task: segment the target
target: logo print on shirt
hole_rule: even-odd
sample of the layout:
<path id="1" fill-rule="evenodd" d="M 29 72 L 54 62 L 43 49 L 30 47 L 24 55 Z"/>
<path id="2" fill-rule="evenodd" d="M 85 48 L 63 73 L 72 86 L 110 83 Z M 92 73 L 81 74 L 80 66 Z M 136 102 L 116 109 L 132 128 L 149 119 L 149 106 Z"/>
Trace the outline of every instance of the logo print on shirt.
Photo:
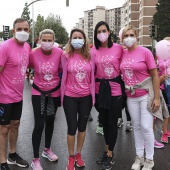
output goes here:
<path id="1" fill-rule="evenodd" d="M 87 63 L 84 61 L 75 61 L 75 63 L 73 65 L 73 69 L 77 72 L 76 75 L 76 79 L 78 82 L 82 82 L 83 80 L 86 76 L 86 70 L 85 72 L 84 67 Z"/>
<path id="2" fill-rule="evenodd" d="M 125 71 L 125 75 L 126 77 L 129 81 L 126 83 L 129 85 L 133 85 L 137 83 L 138 83 L 138 82 L 135 77 L 132 67 L 132 65 L 133 65 L 135 60 L 130 58 L 126 58 L 128 59 L 125 59 L 123 63 L 123 67 Z"/>
<path id="3" fill-rule="evenodd" d="M 44 75 L 44 80 L 49 81 L 51 81 L 52 80 L 54 76 L 53 75 L 52 68 L 54 67 L 54 63 L 46 62 L 48 63 L 43 63 L 41 67 L 40 68 L 42 72 Z"/>
<path id="4" fill-rule="evenodd" d="M 111 56 L 105 55 L 107 56 L 102 56 L 101 61 L 100 61 L 102 66 L 104 67 L 104 73 L 109 77 L 111 77 L 113 75 L 114 71 L 113 64 L 112 66 L 111 62 L 113 58 L 113 56 Z"/>
<path id="5" fill-rule="evenodd" d="M 23 53 L 24 54 L 18 54 L 18 77 L 13 77 L 12 83 L 15 84 L 23 83 L 25 78 L 27 68 L 28 64 L 28 59 L 29 59 L 27 54 Z"/>
<path id="6" fill-rule="evenodd" d="M 21 68 L 20 67 L 21 75 L 24 76 L 25 76 L 27 67 L 28 65 L 28 57 L 24 52 L 24 54 L 20 56 L 19 61 L 20 59 L 20 66 Z"/>

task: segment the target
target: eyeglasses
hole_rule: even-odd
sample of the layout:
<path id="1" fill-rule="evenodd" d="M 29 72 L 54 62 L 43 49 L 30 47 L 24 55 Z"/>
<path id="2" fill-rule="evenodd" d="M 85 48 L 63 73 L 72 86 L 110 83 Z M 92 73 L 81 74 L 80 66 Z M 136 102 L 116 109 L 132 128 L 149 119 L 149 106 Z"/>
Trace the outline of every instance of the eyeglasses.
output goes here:
<path id="1" fill-rule="evenodd" d="M 134 37 L 136 35 L 132 34 L 125 34 L 124 36 L 125 38 L 130 37 Z"/>

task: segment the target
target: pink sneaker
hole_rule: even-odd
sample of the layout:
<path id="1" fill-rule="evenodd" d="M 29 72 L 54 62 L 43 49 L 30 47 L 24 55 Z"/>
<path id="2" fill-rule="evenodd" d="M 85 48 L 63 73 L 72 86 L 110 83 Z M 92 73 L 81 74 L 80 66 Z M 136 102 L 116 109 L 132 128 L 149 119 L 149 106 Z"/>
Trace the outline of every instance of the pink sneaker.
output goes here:
<path id="1" fill-rule="evenodd" d="M 81 153 L 77 153 L 75 156 L 75 161 L 77 166 L 80 167 L 84 167 L 85 165 L 84 161 L 82 160 Z"/>
<path id="2" fill-rule="evenodd" d="M 35 160 L 34 158 L 31 164 L 31 168 L 34 170 L 43 170 L 41 165 L 40 160 L 39 158 L 35 158 Z"/>
<path id="3" fill-rule="evenodd" d="M 58 157 L 53 153 L 51 149 L 44 149 L 43 153 L 42 154 L 43 157 L 49 159 L 51 161 L 57 161 L 58 159 Z"/>
<path id="4" fill-rule="evenodd" d="M 169 130 L 167 131 L 168 137 L 170 137 L 170 131 Z"/>
<path id="5" fill-rule="evenodd" d="M 75 165 L 74 167 L 75 163 L 75 158 L 73 156 L 69 156 L 68 161 L 68 166 L 67 164 L 66 170 L 75 170 Z"/>
<path id="6" fill-rule="evenodd" d="M 168 134 L 167 133 L 163 133 L 161 138 L 161 142 L 166 143 L 168 143 Z"/>
<path id="7" fill-rule="evenodd" d="M 156 140 L 154 140 L 154 147 L 157 148 L 163 148 L 164 146 L 164 144 L 160 143 Z"/>

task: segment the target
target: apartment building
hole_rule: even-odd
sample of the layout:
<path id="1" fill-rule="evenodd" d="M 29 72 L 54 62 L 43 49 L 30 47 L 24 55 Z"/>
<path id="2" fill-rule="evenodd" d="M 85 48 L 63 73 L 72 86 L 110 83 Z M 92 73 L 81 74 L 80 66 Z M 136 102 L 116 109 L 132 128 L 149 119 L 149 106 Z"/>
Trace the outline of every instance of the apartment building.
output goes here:
<path id="1" fill-rule="evenodd" d="M 107 9 L 106 10 L 104 6 L 97 6 L 95 9 L 84 11 L 84 17 L 79 19 L 79 23 L 76 24 L 76 27 L 84 30 L 84 31 L 90 40 L 91 44 L 93 41 L 93 35 L 95 26 L 98 22 L 102 20 L 107 22 L 109 25 L 111 31 L 117 35 L 118 35 L 121 28 L 128 25 L 132 25 L 137 29 L 138 39 L 138 44 L 143 46 L 150 47 L 152 42 L 152 41 L 149 35 L 149 26 L 151 22 L 156 11 L 156 5 L 158 2 L 158 0 L 126 0 L 122 7 L 118 8 Z"/>
<path id="2" fill-rule="evenodd" d="M 156 5 L 158 2 L 158 0 L 126 0 L 125 9 L 125 26 L 128 25 L 132 25 L 135 27 L 136 27 L 138 35 L 138 43 L 143 46 L 150 47 L 152 42 L 152 41 L 149 35 L 149 26 L 151 22 L 156 11 Z"/>
<path id="3" fill-rule="evenodd" d="M 112 9 L 106 10 L 105 19 L 105 20 L 108 24 L 110 28 L 110 29 L 113 33 L 117 35 L 119 34 L 119 30 L 121 29 L 121 8 L 114 8 Z"/>
<path id="4" fill-rule="evenodd" d="M 151 46 L 151 41 L 152 41 L 149 35 L 149 26 L 151 22 L 153 19 L 153 15 L 155 14 L 156 10 L 156 5 L 158 2 L 158 0 L 139 0 L 139 44 L 145 46 Z"/>
<path id="5" fill-rule="evenodd" d="M 100 21 L 105 21 L 107 22 L 109 26 L 111 31 L 117 35 L 118 35 L 119 31 L 121 28 L 121 12 L 123 11 L 124 14 L 124 10 L 121 9 L 125 7 L 123 7 L 110 9 L 105 9 L 105 7 L 103 6 L 98 6 L 94 9 L 89 10 L 85 11 L 84 12 L 84 16 L 83 18 L 79 18 L 79 22 L 77 23 L 76 24 L 74 28 L 76 27 L 77 28 L 83 29 L 85 33 L 88 37 L 90 41 L 90 43 L 93 43 L 93 37 L 94 31 L 96 24 Z"/>

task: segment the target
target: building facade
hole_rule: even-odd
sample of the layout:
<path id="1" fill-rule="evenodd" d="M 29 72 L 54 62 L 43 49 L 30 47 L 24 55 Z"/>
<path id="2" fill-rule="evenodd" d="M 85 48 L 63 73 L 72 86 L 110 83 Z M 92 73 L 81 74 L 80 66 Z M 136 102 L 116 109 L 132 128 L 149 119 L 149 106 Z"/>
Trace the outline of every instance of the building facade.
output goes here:
<path id="1" fill-rule="evenodd" d="M 79 19 L 79 23 L 77 23 L 75 27 L 79 28 L 84 30 L 90 41 L 90 43 L 93 43 L 93 35 L 95 26 L 98 22 L 102 20 L 107 22 L 110 28 L 110 29 L 114 34 L 119 35 L 119 33 L 120 29 L 128 25 L 132 25 L 137 29 L 138 39 L 138 44 L 143 46 L 150 47 L 152 42 L 152 41 L 149 35 L 149 26 L 151 22 L 156 11 L 156 5 L 158 2 L 158 0 L 125 0 L 125 4 L 122 5 L 122 7 L 118 8 L 107 9 L 106 10 L 104 6 L 97 6 L 95 9 L 84 11 L 84 17 Z"/>

